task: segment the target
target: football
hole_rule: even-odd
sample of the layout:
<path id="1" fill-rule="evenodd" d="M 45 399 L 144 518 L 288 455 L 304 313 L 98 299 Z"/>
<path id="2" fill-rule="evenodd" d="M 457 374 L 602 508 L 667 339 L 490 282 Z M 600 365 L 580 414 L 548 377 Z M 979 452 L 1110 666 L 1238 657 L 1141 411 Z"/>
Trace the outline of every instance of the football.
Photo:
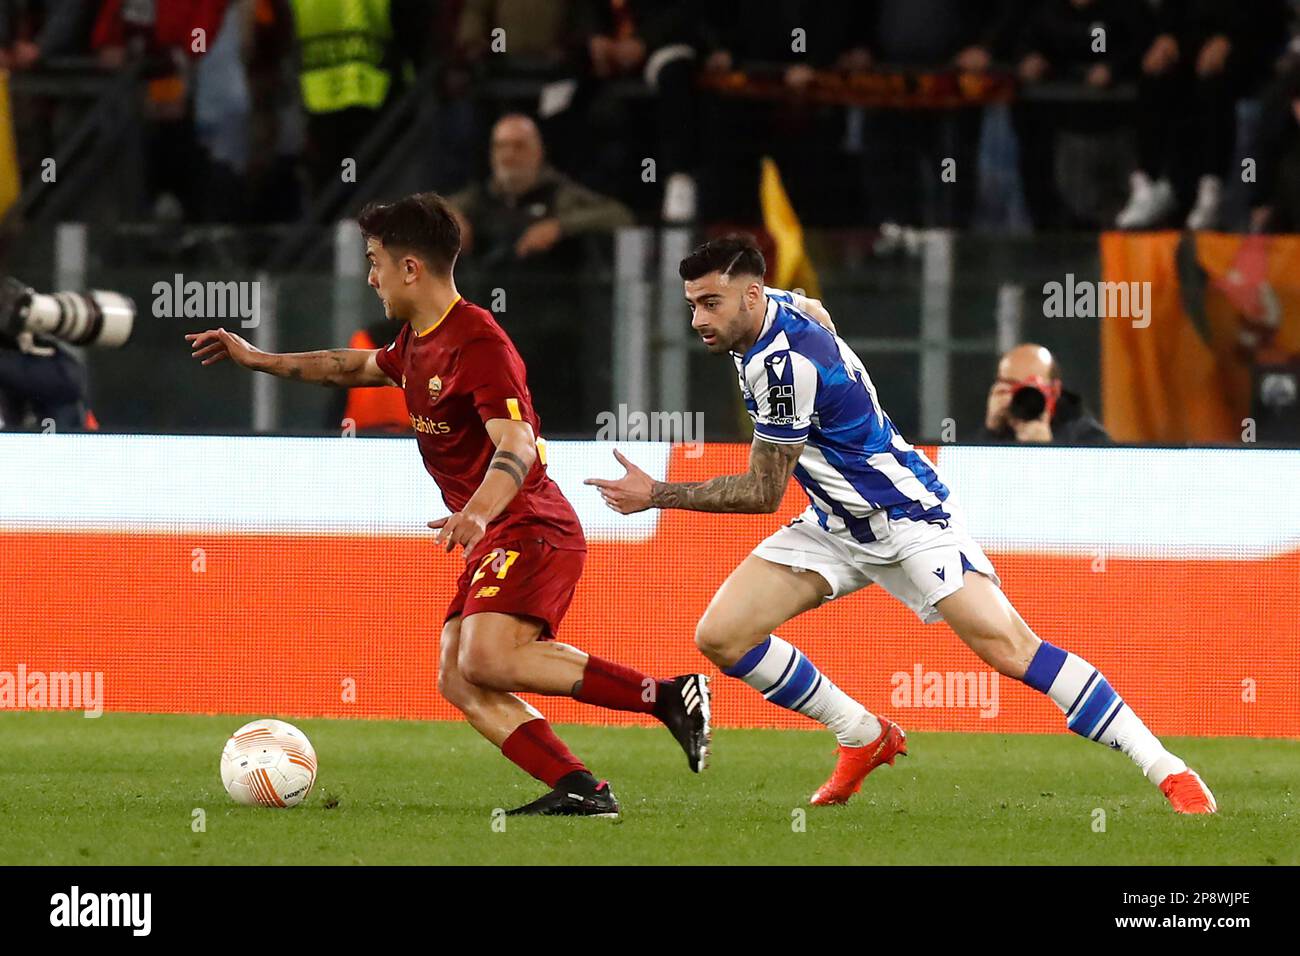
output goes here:
<path id="1" fill-rule="evenodd" d="M 317 775 L 317 760 L 314 748 L 304 733 L 289 723 L 272 719 L 264 719 L 251 722 L 236 730 L 227 741 L 221 755 L 221 777 L 226 790 L 235 802 L 242 805 L 281 808 L 292 807 L 301 803 L 311 791 Z"/>

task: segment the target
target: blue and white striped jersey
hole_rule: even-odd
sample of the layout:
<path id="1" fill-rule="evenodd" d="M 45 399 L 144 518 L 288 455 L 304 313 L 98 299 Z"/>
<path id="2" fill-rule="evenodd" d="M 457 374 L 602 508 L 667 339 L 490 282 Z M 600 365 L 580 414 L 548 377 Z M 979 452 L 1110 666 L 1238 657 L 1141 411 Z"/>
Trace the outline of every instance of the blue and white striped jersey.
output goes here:
<path id="1" fill-rule="evenodd" d="M 949 494 L 929 459 L 901 436 L 879 403 L 873 383 L 860 360 L 843 340 L 794 306 L 791 292 L 767 288 L 767 310 L 758 341 L 743 355 L 733 352 L 745 404 L 754 424 L 755 436 L 767 442 L 788 444 L 805 443 L 794 475 L 808 496 L 814 517 L 826 531 L 849 534 L 861 542 L 876 541 L 884 527 L 883 517 L 945 523 L 951 518 L 944 506 Z"/>

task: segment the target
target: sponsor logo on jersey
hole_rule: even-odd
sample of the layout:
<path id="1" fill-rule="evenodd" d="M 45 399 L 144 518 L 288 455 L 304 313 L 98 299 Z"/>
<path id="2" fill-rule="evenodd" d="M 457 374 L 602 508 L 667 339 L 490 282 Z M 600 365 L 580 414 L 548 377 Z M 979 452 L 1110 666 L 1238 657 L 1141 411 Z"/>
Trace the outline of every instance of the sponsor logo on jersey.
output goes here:
<path id="1" fill-rule="evenodd" d="M 451 433 L 451 425 L 447 422 L 437 422 L 421 415 L 409 415 L 410 422 L 412 429 L 418 433 L 433 435 L 444 435 Z"/>

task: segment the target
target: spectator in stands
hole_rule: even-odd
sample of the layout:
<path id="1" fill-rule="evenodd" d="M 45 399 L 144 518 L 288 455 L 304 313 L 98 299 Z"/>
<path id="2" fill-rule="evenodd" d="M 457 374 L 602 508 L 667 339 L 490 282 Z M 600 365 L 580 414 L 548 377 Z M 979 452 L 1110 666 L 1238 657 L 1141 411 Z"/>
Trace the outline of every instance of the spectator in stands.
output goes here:
<path id="1" fill-rule="evenodd" d="M 251 39 L 250 20 L 254 10 L 253 0 L 230 0 L 217 33 L 206 41 L 206 53 L 197 60 L 194 72 L 193 108 L 196 137 L 205 161 L 203 170 L 191 170 L 191 175 L 202 175 L 206 184 L 199 196 L 198 217 L 206 220 L 237 222 L 245 218 L 245 184 L 249 165 L 250 141 L 251 96 L 245 64 L 247 57 L 246 43 Z"/>
<path id="2" fill-rule="evenodd" d="M 306 136 L 306 126 L 299 95 L 299 81 L 295 58 L 295 23 L 292 12 L 283 0 L 255 0 L 250 23 L 248 27 L 246 71 L 250 99 L 248 191 L 250 208 L 258 220 L 264 222 L 290 222 L 301 218 L 304 198 L 303 177 L 299 174 Z"/>
<path id="3" fill-rule="evenodd" d="M 810 105 L 805 102 L 776 103 L 759 99 L 713 96 L 702 101 L 702 167 L 699 174 L 701 218 L 751 224 L 757 220 L 760 156 L 769 155 L 777 162 L 794 205 L 805 224 L 845 226 L 860 223 L 856 161 L 844 149 L 844 108 Z M 704 69 L 716 72 L 737 71 L 780 75 L 785 87 L 795 94 L 808 86 L 818 69 L 845 67 L 855 18 L 855 5 L 814 0 L 718 0 L 703 6 Z"/>
<path id="4" fill-rule="evenodd" d="M 873 222 L 954 227 L 968 226 L 973 211 L 977 179 L 975 175 L 982 109 L 970 107 L 951 111 L 882 109 L 868 114 L 865 131 L 866 177 L 869 214 Z M 860 71 L 875 66 L 932 69 L 953 66 L 970 72 L 984 71 L 1007 51 L 1007 0 L 871 0 L 858 4 L 858 26 L 851 46 L 839 64 Z M 934 190 L 943 160 L 954 158 L 958 172 L 956 182 Z"/>
<path id="5" fill-rule="evenodd" d="M 531 73 L 552 76 L 570 76 L 576 74 L 585 55 L 584 38 L 576 22 L 581 14 L 581 0 L 550 0 L 540 3 L 535 0 L 466 0 L 457 27 L 457 47 L 461 58 L 467 63 L 483 63 L 489 72 L 500 74 Z"/>
<path id="6" fill-rule="evenodd" d="M 1261 117 L 1252 154 L 1257 158 L 1257 178 L 1252 194 L 1257 197 L 1251 208 L 1251 230 L 1257 232 L 1300 232 L 1300 51 L 1289 60 L 1283 73 L 1269 87 L 1262 98 Z"/>
<path id="7" fill-rule="evenodd" d="M 434 187 L 447 193 L 462 190 L 486 172 L 484 163 L 472 160 L 493 121 L 506 113 L 524 111 L 547 117 L 568 111 L 578 76 L 583 72 L 586 58 L 583 8 L 590 0 L 466 0 L 448 25 L 455 42 L 445 52 L 445 67 L 439 79 L 442 101 L 435 122 L 435 139 L 428 151 L 427 176 Z M 578 156 L 586 140 L 579 123 L 575 129 L 564 129 L 564 138 L 581 140 L 573 146 Z M 556 126 L 567 125 L 562 117 Z"/>
<path id="8" fill-rule="evenodd" d="M 634 222 L 630 212 L 619 202 L 586 189 L 547 165 L 541 136 L 533 119 L 519 113 L 502 117 L 492 129 L 490 150 L 491 178 L 448 198 L 461 221 L 462 253 L 485 265 L 511 267 L 534 262 L 539 272 L 569 271 L 573 265 L 572 251 L 566 240 L 589 233 L 608 232 Z"/>
<path id="9" fill-rule="evenodd" d="M 639 144 L 628 135 L 636 126 L 607 82 L 619 78 L 643 80 L 655 95 L 655 139 L 652 157 L 656 162 L 656 181 L 664 184 L 660 215 L 666 222 L 692 222 L 696 213 L 696 183 L 692 168 L 696 151 L 694 137 L 697 124 L 694 85 L 698 48 L 706 42 L 705 22 L 696 5 L 684 0 L 592 0 L 582 30 L 587 37 L 587 54 L 593 95 L 581 111 L 587 121 L 583 147 L 598 156 L 603 144 L 627 143 L 619 155 L 612 157 L 623 181 L 628 181 L 626 169 L 639 169 L 638 157 L 625 154 Z M 634 189 L 643 185 L 636 179 Z"/>
<path id="10" fill-rule="evenodd" d="M 343 160 L 355 158 L 388 101 L 401 89 L 405 68 L 424 62 L 432 43 L 432 7 L 424 0 L 387 0 L 386 4 L 340 3 L 335 0 L 290 0 L 298 40 L 302 102 L 307 115 L 311 179 L 316 193 L 341 180 Z M 352 42 L 339 42 L 339 37 L 347 37 Z"/>
<path id="11" fill-rule="evenodd" d="M 1237 101 L 1256 92 L 1267 76 L 1285 38 L 1285 0 L 1254 0 L 1250 4 L 1228 0 L 1164 0 L 1158 5 L 1154 39 L 1143 53 L 1138 89 L 1138 167 L 1130 176 L 1130 199 L 1115 221 L 1120 228 L 1142 229 L 1161 225 L 1181 209 L 1188 209 L 1186 227 L 1206 230 L 1218 224 L 1223 179 L 1232 160 L 1235 138 Z"/>
<path id="12" fill-rule="evenodd" d="M 95 0 L 0 0 L 0 69 L 24 70 L 34 68 L 50 55 L 82 53 L 86 52 L 89 26 L 96 4 Z"/>
<path id="13" fill-rule="evenodd" d="M 218 34 L 228 0 L 178 0 L 165 4 L 139 4 L 123 0 L 103 0 L 94 25 L 91 43 L 102 65 L 113 69 L 129 63 L 138 67 L 145 82 L 144 98 L 146 177 L 154 217 L 165 219 L 195 218 L 202 203 L 202 184 L 192 173 L 202 162 L 193 124 L 192 89 L 195 60 L 206 53 L 207 45 Z M 202 43 L 196 42 L 195 31 L 201 31 Z"/>
<path id="14" fill-rule="evenodd" d="M 1141 52 L 1150 34 L 1150 15 L 1145 3 L 1132 0 L 1044 0 L 1027 8 L 1013 50 L 1024 94 L 1014 107 L 1013 117 L 1020 149 L 1020 169 L 1029 215 L 1037 230 L 1102 224 L 1084 218 L 1106 203 L 1105 165 L 1113 150 L 1113 134 L 1126 124 L 1113 102 L 1096 95 L 1135 78 Z M 1058 158 L 1062 132 L 1072 134 L 1075 143 L 1100 146 L 1076 165 L 1093 167 L 1066 177 L 1058 177 Z M 1057 178 L 1068 179 L 1070 191 L 1091 190 L 1088 201 L 1067 207 Z M 1050 81 L 1059 84 L 1056 96 L 1035 96 L 1033 91 Z M 1110 214 L 1123 197 L 1111 196 Z"/>
<path id="15" fill-rule="evenodd" d="M 596 410 L 607 403 L 608 334 L 593 334 L 592 327 L 608 321 L 610 289 L 606 263 L 611 257 L 611 231 L 634 222 L 630 211 L 618 201 L 591 191 L 547 164 L 541 135 L 531 117 L 509 113 L 496 123 L 491 133 L 490 178 L 448 198 L 461 224 L 463 265 L 458 272 L 461 291 L 494 312 L 530 366 L 528 384 L 545 409 L 551 434 L 588 431 Z"/>
<path id="16" fill-rule="evenodd" d="M 1109 444 L 1111 440 L 1102 426 L 1086 408 L 1078 394 L 1064 389 L 1059 368 L 1050 351 L 1039 345 L 1026 343 L 1015 347 L 1002 356 L 998 365 L 996 378 L 988 394 L 984 427 L 975 437 L 982 442 L 1046 443 L 1076 445 Z"/>

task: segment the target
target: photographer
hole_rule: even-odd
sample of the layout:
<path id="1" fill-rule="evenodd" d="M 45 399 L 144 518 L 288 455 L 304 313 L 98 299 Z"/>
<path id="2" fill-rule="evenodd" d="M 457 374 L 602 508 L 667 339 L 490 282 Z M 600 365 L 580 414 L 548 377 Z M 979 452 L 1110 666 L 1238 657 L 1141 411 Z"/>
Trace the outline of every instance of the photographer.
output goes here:
<path id="1" fill-rule="evenodd" d="M 16 336 L 0 333 L 0 432 L 42 427 L 45 421 L 51 421 L 57 432 L 82 430 L 92 426 L 85 404 L 87 380 L 85 365 L 65 346 L 52 339 L 23 332 Z"/>
<path id="2" fill-rule="evenodd" d="M 87 379 L 84 363 L 69 346 L 122 347 L 129 339 L 136 315 L 133 301 L 119 293 L 106 291 L 39 293 L 12 276 L 0 278 L 0 431 L 45 427 L 48 420 L 57 432 L 98 428 L 85 406 Z"/>
<path id="3" fill-rule="evenodd" d="M 1058 366 L 1050 351 L 1039 345 L 1027 343 L 1015 347 L 1003 355 L 999 361 L 996 378 L 989 391 L 984 427 L 975 438 L 979 441 L 1079 445 L 1109 444 L 1111 439 L 1102 426 L 1087 409 L 1078 395 L 1063 388 Z"/>

